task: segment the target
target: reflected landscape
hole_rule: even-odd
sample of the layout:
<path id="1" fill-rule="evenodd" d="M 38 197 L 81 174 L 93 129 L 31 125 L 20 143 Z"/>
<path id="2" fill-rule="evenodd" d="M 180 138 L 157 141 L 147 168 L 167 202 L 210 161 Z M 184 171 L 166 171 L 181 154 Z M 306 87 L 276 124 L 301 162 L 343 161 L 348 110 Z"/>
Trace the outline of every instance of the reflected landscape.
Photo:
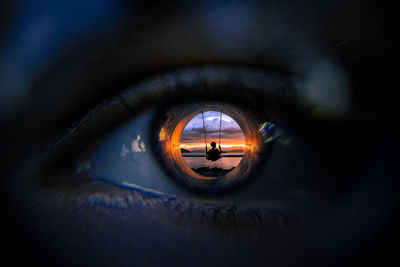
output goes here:
<path id="1" fill-rule="evenodd" d="M 237 122 L 229 116 L 221 112 L 214 111 L 202 112 L 191 119 L 185 127 L 181 136 L 180 144 L 182 156 L 186 164 L 194 171 L 202 176 L 213 177 L 222 176 L 231 171 L 239 164 L 243 156 L 245 145 L 245 140 L 243 132 Z"/>
<path id="2" fill-rule="evenodd" d="M 227 155 L 238 156 L 236 157 L 223 157 L 217 162 L 208 161 L 204 156 L 205 155 L 197 154 L 195 154 L 200 156 L 198 157 L 188 157 L 187 154 L 183 154 L 184 159 L 187 164 L 192 168 L 196 169 L 202 167 L 207 167 L 212 168 L 216 167 L 226 169 L 231 169 L 235 167 L 239 164 L 242 159 L 242 154 L 238 153 L 230 153 Z"/>

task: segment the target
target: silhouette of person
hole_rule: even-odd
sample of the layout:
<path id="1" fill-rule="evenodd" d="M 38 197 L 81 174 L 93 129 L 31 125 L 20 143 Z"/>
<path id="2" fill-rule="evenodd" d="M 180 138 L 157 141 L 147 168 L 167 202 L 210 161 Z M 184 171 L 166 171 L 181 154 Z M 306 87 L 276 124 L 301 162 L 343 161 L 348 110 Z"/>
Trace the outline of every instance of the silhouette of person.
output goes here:
<path id="1" fill-rule="evenodd" d="M 211 142 L 211 149 L 207 151 L 207 146 L 206 149 L 207 160 L 215 161 L 221 158 L 221 154 L 223 151 L 222 152 L 221 147 L 219 144 L 219 149 L 216 148 L 216 144 L 215 142 Z"/>

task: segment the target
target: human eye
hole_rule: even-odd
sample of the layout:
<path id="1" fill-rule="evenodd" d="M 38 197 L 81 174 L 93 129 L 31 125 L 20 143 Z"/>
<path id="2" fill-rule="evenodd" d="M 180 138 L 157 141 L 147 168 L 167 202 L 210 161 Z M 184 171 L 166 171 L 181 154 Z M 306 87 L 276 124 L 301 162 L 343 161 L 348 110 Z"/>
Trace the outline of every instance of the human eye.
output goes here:
<path id="1" fill-rule="evenodd" d="M 224 183 L 209 185 L 204 188 L 203 193 L 222 191 L 222 187 L 231 188 L 233 184 L 242 183 L 254 176 L 252 172 L 261 172 L 264 158 L 271 154 L 272 159 L 283 150 L 283 143 L 296 142 L 289 134 L 283 135 L 283 129 L 265 132 L 265 121 L 272 120 L 286 122 L 291 119 L 279 115 L 283 105 L 293 104 L 297 100 L 290 98 L 288 92 L 293 83 L 286 75 L 240 67 L 218 67 L 216 68 L 198 68 L 164 74 L 146 81 L 107 101 L 86 115 L 63 136 L 45 156 L 43 162 L 53 168 L 60 162 L 72 162 L 68 168 L 61 168 L 63 172 L 52 174 L 41 180 L 48 181 L 54 179 L 69 168 L 69 172 L 117 184 L 121 186 L 132 185 L 171 194 L 183 194 L 179 187 L 173 185 L 167 176 L 180 180 L 181 186 L 185 186 L 180 168 L 172 170 L 171 167 L 183 159 L 178 155 L 179 160 L 169 153 L 170 149 L 160 144 L 170 143 L 175 134 L 182 126 L 177 125 L 193 112 L 206 109 L 215 109 L 222 108 L 239 122 L 246 137 L 244 160 L 248 162 L 237 169 L 233 179 L 229 174 Z M 281 186 L 290 183 L 287 179 L 291 175 L 285 174 L 279 178 L 279 170 L 269 176 L 268 181 L 280 181 Z M 256 192 L 255 199 L 261 200 L 278 189 L 266 185 L 261 187 L 270 188 L 270 194 L 265 194 L 261 191 Z M 275 98 L 274 103 L 265 105 L 255 101 L 254 95 L 265 98 Z M 225 102 L 203 102 L 209 100 L 220 99 L 225 96 Z M 289 153 L 280 155 L 282 160 L 291 157 Z M 193 173 L 188 175 L 190 182 L 196 181 Z M 197 103 L 189 104 L 193 96 L 197 98 Z M 283 164 L 277 164 L 269 169 L 279 169 Z M 270 151 L 274 142 L 276 147 L 277 152 Z M 171 146 L 179 146 L 179 138 L 173 142 L 177 142 Z M 122 123 L 117 130 L 108 130 Z M 166 131 L 163 138 L 159 137 L 162 131 Z M 281 137 L 274 140 L 274 134 Z M 173 119 L 175 124 L 168 124 Z M 231 95 L 225 93 L 228 89 Z M 262 134 L 259 128 L 264 128 Z M 198 183 L 196 189 L 201 189 Z M 292 149 L 297 145 L 291 144 Z M 277 125 L 269 123 L 271 127 Z M 290 163 L 289 158 L 285 162 Z"/>
<path id="2" fill-rule="evenodd" d="M 31 191 L 27 196 L 28 202 L 35 203 L 31 210 L 39 213 L 44 205 L 46 210 L 60 214 L 55 217 L 57 227 L 78 239 L 76 246 L 85 251 L 79 244 L 86 241 L 93 251 L 104 248 L 100 240 L 107 237 L 105 242 L 113 242 L 112 254 L 107 256 L 111 262 L 129 254 L 125 247 L 129 245 L 120 230 L 129 235 L 133 227 L 139 227 L 145 236 L 156 229 L 162 229 L 160 235 L 166 235 L 173 240 L 183 234 L 198 245 L 204 242 L 222 242 L 225 247 L 217 249 L 225 254 L 234 249 L 231 243 L 225 243 L 226 234 L 236 240 L 235 244 L 248 255 L 253 254 L 247 242 L 262 242 L 262 248 L 274 251 L 273 261 L 283 261 L 281 251 L 290 251 L 290 245 L 285 240 L 297 237 L 296 228 L 304 223 L 307 209 L 317 211 L 318 201 L 327 201 L 323 195 L 325 184 L 338 184 L 334 173 L 324 173 L 328 164 L 334 164 L 338 173 L 342 167 L 331 158 L 325 147 L 318 148 L 310 133 L 318 132 L 321 139 L 333 136 L 335 132 L 323 132 L 313 121 L 313 108 L 306 103 L 303 95 L 292 92 L 302 83 L 288 74 L 243 67 L 206 67 L 175 71 L 149 78 L 107 100 L 85 115 L 48 149 L 34 166 L 29 183 L 43 188 L 38 195 Z M 242 120 L 259 122 L 272 121 L 285 133 L 272 144 L 266 144 L 270 151 L 258 154 L 259 162 L 249 172 L 249 180 L 244 183 L 238 183 L 232 192 L 225 192 L 216 184 L 209 185 L 198 194 L 179 180 L 163 161 L 167 156 L 158 152 L 157 145 L 160 129 L 169 118 L 180 118 L 175 114 L 192 105 L 200 105 L 200 109 L 216 98 L 221 99 L 216 105 L 225 105 L 227 110 L 238 110 L 234 114 L 248 114 Z M 79 225 L 92 235 L 88 241 L 85 234 L 81 235 L 76 223 L 83 219 L 89 221 Z M 39 218 L 40 228 L 48 224 L 48 220 Z M 206 248 L 207 253 L 213 253 L 217 248 Z M 262 255 L 253 255 L 256 262 L 260 260 Z M 244 175 L 238 175 L 235 179 L 248 178 Z M 58 216 L 67 217 L 66 221 L 60 221 Z M 320 110 L 320 117 L 325 112 Z M 94 227 L 99 230 L 88 229 Z"/>
<path id="3" fill-rule="evenodd" d="M 22 39 L 26 44 L 9 50 L 5 47 L 6 60 L 0 64 L 2 137 L 5 141 L 4 158 L 5 171 L 4 208 L 11 251 L 22 251 L 28 262 L 57 265 L 240 265 L 284 266 L 289 265 L 339 265 L 395 258 L 378 256 L 397 253 L 398 237 L 395 212 L 398 208 L 398 173 L 395 163 L 397 149 L 395 103 L 390 102 L 391 88 L 396 82 L 395 54 L 388 23 L 382 23 L 371 3 L 330 1 L 309 3 L 277 1 L 204 1 L 198 2 L 172 1 L 156 5 L 134 1 L 130 4 L 105 0 L 84 16 L 75 10 L 83 3 L 85 10 L 93 4 L 83 1 L 55 4 L 40 14 L 44 20 L 27 17 L 24 25 L 36 31 Z M 186 110 L 202 110 L 211 106 L 214 112 L 245 115 L 243 119 L 277 127 L 279 134 L 259 152 L 259 159 L 248 174 L 235 177 L 244 180 L 224 187 L 209 183 L 203 187 L 189 185 L 166 160 L 169 156 L 159 135 L 171 119 L 186 120 Z M 85 31 L 75 16 L 90 24 L 93 18 L 103 22 L 95 32 Z M 27 90 L 24 101 L 14 101 L 9 94 L 13 88 Z M 101 12 L 119 14 L 103 19 Z M 47 28 L 36 27 L 47 20 Z M 15 43 L 18 38 L 3 38 Z M 371 256 L 359 255 L 372 250 Z M 72 9 L 58 8 L 72 4 Z M 73 38 L 81 39 L 73 46 Z M 32 64 L 51 60 L 48 64 Z M 74 29 L 81 34 L 73 35 Z"/>

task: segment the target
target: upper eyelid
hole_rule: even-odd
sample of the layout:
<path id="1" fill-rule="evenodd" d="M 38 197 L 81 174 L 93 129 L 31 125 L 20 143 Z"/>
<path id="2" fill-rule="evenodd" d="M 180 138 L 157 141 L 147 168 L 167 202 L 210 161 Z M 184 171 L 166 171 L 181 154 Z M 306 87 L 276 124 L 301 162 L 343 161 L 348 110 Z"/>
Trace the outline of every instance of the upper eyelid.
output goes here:
<path id="1" fill-rule="evenodd" d="M 137 85 L 121 94 L 122 101 L 129 108 L 135 108 L 140 105 L 142 100 L 149 96 L 155 99 L 175 93 L 180 90 L 183 95 L 186 91 L 201 96 L 205 94 L 216 95 L 225 93 L 230 97 L 234 96 L 239 99 L 245 96 L 257 98 L 257 94 L 265 99 L 273 99 L 267 104 L 274 106 L 274 99 L 278 98 L 281 104 L 287 104 L 305 112 L 312 116 L 322 118 L 340 118 L 345 115 L 350 105 L 349 100 L 349 90 L 345 73 L 329 59 L 321 60 L 321 61 L 307 73 L 302 75 L 281 71 L 280 72 L 269 70 L 252 68 L 243 66 L 219 66 L 191 68 L 159 75 Z"/>
<path id="2" fill-rule="evenodd" d="M 95 125 L 98 129 L 96 134 L 107 129 L 107 124 L 111 124 L 124 119 L 129 119 L 136 114 L 149 108 L 149 103 L 156 105 L 164 102 L 168 105 L 174 105 L 172 96 L 187 95 L 196 98 L 196 96 L 208 96 L 208 100 L 214 96 L 230 97 L 235 96 L 239 101 L 254 100 L 257 102 L 252 103 L 260 106 L 269 105 L 268 110 L 275 106 L 280 106 L 293 105 L 298 107 L 295 112 L 297 117 L 302 105 L 307 112 L 307 103 L 302 102 L 302 95 L 298 93 L 296 86 L 296 82 L 299 78 L 287 73 L 281 73 L 239 66 L 220 66 L 218 67 L 206 67 L 185 69 L 158 75 L 135 85 L 127 89 L 111 99 L 107 99 L 100 105 L 90 111 L 74 125 L 67 130 L 65 136 L 58 139 L 58 143 L 62 143 L 66 139 L 85 137 L 87 138 L 94 134 L 88 129 Z M 271 101 L 269 103 L 259 102 L 267 98 Z M 99 120 L 103 121 L 100 128 Z M 220 99 L 221 102 L 226 99 Z M 106 116 L 107 121 L 104 121 Z"/>
<path id="3" fill-rule="evenodd" d="M 117 118 L 129 117 L 143 110 L 148 108 L 149 99 L 154 102 L 165 101 L 165 96 L 169 96 L 172 94 L 181 94 L 185 91 L 191 94 L 195 93 L 200 94 L 232 93 L 231 88 L 226 88 L 227 84 L 236 84 L 237 88 L 241 88 L 239 93 L 245 93 L 249 91 L 263 93 L 267 92 L 275 95 L 279 95 L 281 99 L 295 101 L 294 92 L 291 79 L 287 76 L 282 75 L 275 73 L 241 67 L 204 67 L 206 68 L 188 69 L 171 73 L 163 74 L 140 83 L 124 91 L 112 99 L 108 99 L 87 114 L 67 131 L 68 138 L 78 132 L 86 131 L 84 130 L 91 127 L 87 124 L 94 123 L 101 117 L 104 119 L 104 114 L 108 114 L 110 123 Z M 247 96 L 241 95 L 242 101 Z"/>
<path id="4" fill-rule="evenodd" d="M 140 83 L 132 88 L 122 93 L 121 97 L 124 103 L 133 108 L 141 104 L 141 101 L 147 97 L 151 97 L 154 99 L 170 95 L 169 94 L 178 92 L 183 94 L 187 93 L 201 95 L 208 94 L 213 95 L 223 93 L 245 93 L 249 91 L 256 93 L 266 93 L 275 94 L 286 99 L 295 100 L 295 92 L 291 76 L 279 73 L 260 70 L 237 66 L 218 66 L 216 67 L 205 67 L 186 69 L 157 76 L 147 81 Z M 226 86 L 234 86 L 234 88 L 230 87 Z"/>
<path id="5" fill-rule="evenodd" d="M 61 82 L 65 81 L 57 73 L 57 68 L 43 79 L 36 81 L 33 87 L 34 102 L 24 108 L 34 114 L 41 112 L 45 112 L 50 114 L 45 119 L 47 124 L 63 129 L 67 126 L 82 118 L 82 115 L 99 105 L 101 102 L 121 93 L 128 98 L 129 94 L 137 99 L 146 97 L 153 93 L 158 95 L 167 89 L 173 88 L 167 84 L 185 85 L 186 89 L 200 80 L 199 78 L 195 79 L 195 76 L 199 74 L 199 70 L 202 69 L 202 79 L 211 81 L 217 69 L 226 77 L 230 69 L 243 74 L 240 76 L 253 76 L 253 81 L 266 85 L 257 87 L 255 82 L 251 83 L 241 78 L 239 84 L 243 83 L 243 87 L 247 88 L 251 87 L 260 91 L 266 88 L 284 88 L 281 85 L 273 84 L 271 77 L 279 77 L 275 82 L 279 80 L 289 84 L 291 75 L 286 70 L 280 69 L 271 69 L 256 69 L 250 68 L 240 65 L 217 65 L 213 64 L 205 67 L 196 67 L 192 69 L 184 68 L 172 72 L 167 69 L 144 75 L 140 75 L 132 73 L 129 83 L 126 79 L 110 83 L 92 84 L 94 83 L 87 84 L 83 81 L 75 81 L 66 88 Z M 285 90 L 274 90 L 282 92 L 286 91 L 288 95 L 294 93 L 291 86 L 286 86 Z M 133 100 L 131 96 L 128 101 L 123 101 L 132 106 L 129 102 Z M 216 85 L 211 89 L 216 91 Z M 47 80 L 48 76 L 54 78 Z M 211 77 L 205 77 L 210 74 Z M 77 77 L 73 77 L 72 81 Z M 220 83 L 224 82 L 220 79 Z M 153 90 L 157 88 L 161 90 Z"/>

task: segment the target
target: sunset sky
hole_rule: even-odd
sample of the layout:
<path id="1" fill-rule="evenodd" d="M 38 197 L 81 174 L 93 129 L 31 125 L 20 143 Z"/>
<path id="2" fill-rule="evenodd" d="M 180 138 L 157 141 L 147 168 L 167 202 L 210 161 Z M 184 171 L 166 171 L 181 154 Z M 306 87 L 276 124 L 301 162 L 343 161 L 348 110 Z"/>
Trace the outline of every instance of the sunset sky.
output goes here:
<path id="1" fill-rule="evenodd" d="M 222 112 L 221 143 L 222 150 L 241 149 L 245 146 L 245 142 L 243 133 L 238 124 L 230 117 Z M 203 127 L 202 114 L 200 113 L 193 118 L 185 127 L 182 133 L 180 143 L 181 141 L 181 147 L 190 150 L 195 150 L 204 149 L 205 146 L 204 141 L 204 132 Z M 211 111 L 207 112 L 204 112 L 204 116 L 207 139 L 208 147 L 212 147 L 209 145 L 212 141 L 216 142 L 218 147 L 220 123 L 220 112 Z"/>

